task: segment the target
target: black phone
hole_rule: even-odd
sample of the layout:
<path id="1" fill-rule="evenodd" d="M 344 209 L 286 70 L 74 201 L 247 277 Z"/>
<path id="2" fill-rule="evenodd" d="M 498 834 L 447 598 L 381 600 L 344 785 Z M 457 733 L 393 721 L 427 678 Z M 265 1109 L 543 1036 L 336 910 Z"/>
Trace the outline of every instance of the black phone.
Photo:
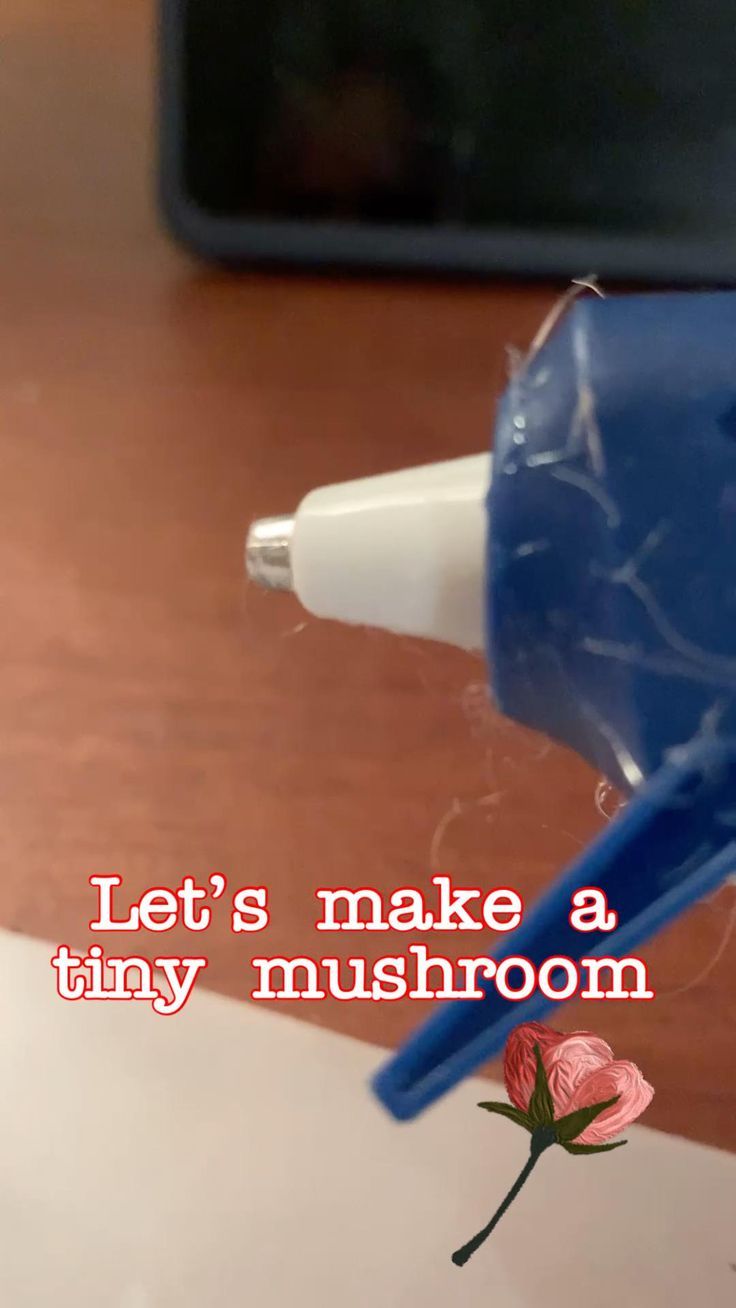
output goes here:
<path id="1" fill-rule="evenodd" d="M 161 0 L 161 198 L 170 229 L 189 247 L 217 261 L 466 273 L 572 276 L 588 274 L 642 281 L 720 284 L 736 282 L 736 11 L 729 0 L 415 0 Z"/>

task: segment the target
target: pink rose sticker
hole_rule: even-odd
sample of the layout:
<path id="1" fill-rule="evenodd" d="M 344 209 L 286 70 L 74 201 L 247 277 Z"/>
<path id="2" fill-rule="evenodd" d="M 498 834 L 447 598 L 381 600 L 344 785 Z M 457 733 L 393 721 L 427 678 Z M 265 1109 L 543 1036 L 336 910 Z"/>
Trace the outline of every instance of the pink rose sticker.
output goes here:
<path id="1" fill-rule="evenodd" d="M 609 1045 L 591 1032 L 560 1033 L 538 1022 L 521 1024 L 508 1037 L 504 1057 L 504 1079 L 510 1102 L 481 1102 L 482 1109 L 506 1117 L 530 1133 L 530 1153 L 526 1165 L 489 1223 L 451 1257 L 454 1264 L 462 1267 L 491 1233 L 522 1187 L 544 1151 L 556 1143 L 572 1154 L 606 1153 L 627 1143 L 612 1140 L 644 1112 L 655 1093 L 634 1063 L 616 1059 Z"/>

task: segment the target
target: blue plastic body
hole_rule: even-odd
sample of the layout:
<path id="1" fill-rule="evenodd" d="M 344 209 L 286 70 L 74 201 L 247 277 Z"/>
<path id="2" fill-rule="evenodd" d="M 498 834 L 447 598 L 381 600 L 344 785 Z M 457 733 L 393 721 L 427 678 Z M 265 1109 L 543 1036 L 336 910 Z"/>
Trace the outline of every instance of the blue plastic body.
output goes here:
<path id="1" fill-rule="evenodd" d="M 578 301 L 512 381 L 501 403 L 497 422 L 488 534 L 488 653 L 493 694 L 504 713 L 571 746 L 631 795 L 627 808 L 548 891 L 493 957 L 524 956 L 538 964 L 550 957 L 624 956 L 736 869 L 736 293 L 631 296 Z M 395 1117 L 409 1119 L 501 1049 L 510 1030 L 521 1022 L 538 1019 L 556 1004 L 538 993 L 522 1003 L 503 1000 L 490 982 L 484 999 L 446 1002 L 375 1077 L 375 1092 Z M 620 922 L 615 933 L 580 934 L 569 925 L 570 897 L 581 885 L 604 888 Z"/>

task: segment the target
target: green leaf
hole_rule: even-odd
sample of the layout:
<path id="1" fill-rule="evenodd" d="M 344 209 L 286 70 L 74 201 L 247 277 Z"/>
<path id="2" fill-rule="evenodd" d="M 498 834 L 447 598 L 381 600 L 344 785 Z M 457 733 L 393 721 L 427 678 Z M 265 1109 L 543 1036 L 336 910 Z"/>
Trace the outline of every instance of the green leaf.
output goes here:
<path id="1" fill-rule="evenodd" d="M 626 1140 L 616 1142 L 593 1145 L 577 1144 L 570 1142 L 563 1143 L 563 1148 L 569 1153 L 573 1155 L 582 1155 L 593 1154 L 612 1151 L 628 1143 Z"/>
<path id="2" fill-rule="evenodd" d="M 533 1124 L 526 1113 L 512 1105 L 504 1102 L 489 1101 L 479 1103 L 478 1107 L 503 1116 L 531 1132 L 533 1128 Z"/>
<path id="3" fill-rule="evenodd" d="M 555 1122 L 555 1131 L 558 1142 L 562 1144 L 572 1141 L 584 1131 L 603 1111 L 617 1102 L 620 1096 L 616 1095 L 608 1100 L 576 1110 Z"/>
<path id="4" fill-rule="evenodd" d="M 548 1125 L 554 1122 L 554 1105 L 549 1086 L 539 1044 L 537 1043 L 534 1048 L 537 1063 L 535 1085 L 529 1104 L 528 1113 L 533 1125 Z"/>

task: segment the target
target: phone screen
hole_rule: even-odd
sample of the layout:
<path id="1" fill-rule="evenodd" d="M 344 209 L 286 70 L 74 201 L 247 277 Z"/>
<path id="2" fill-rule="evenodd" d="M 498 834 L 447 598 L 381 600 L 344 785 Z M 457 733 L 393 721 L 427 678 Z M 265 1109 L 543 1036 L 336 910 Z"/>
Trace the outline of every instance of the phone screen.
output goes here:
<path id="1" fill-rule="evenodd" d="M 189 195 L 199 208 L 212 215 L 263 220 L 332 220 L 347 224 L 473 228 L 594 229 L 597 233 L 736 234 L 736 9 L 727 0 L 344 0 L 187 0 L 184 27 L 184 173 Z"/>

